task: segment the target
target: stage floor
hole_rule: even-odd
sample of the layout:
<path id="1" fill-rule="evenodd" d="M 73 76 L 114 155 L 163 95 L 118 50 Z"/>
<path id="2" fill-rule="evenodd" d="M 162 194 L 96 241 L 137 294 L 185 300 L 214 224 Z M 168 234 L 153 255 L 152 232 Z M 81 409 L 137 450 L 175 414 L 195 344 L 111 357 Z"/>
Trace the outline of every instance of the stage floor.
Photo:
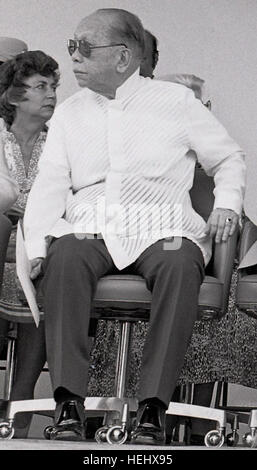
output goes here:
<path id="1" fill-rule="evenodd" d="M 181 450 L 185 451 L 200 450 L 214 450 L 213 448 L 208 448 L 204 446 L 185 446 L 181 445 L 173 446 L 138 446 L 129 444 L 118 445 L 98 444 L 94 441 L 77 442 L 51 441 L 43 439 L 13 439 L 11 440 L 0 440 L 0 451 L 3 450 L 76 450 L 80 451 L 84 450 L 93 451 L 103 451 L 110 452 L 114 450 L 125 451 L 131 450 L 135 451 L 146 450 L 146 451 L 153 450 L 155 451 L 160 450 L 167 452 L 168 451 Z M 224 446 L 221 448 L 216 450 L 254 450 L 245 447 L 239 446 L 235 448 Z"/>

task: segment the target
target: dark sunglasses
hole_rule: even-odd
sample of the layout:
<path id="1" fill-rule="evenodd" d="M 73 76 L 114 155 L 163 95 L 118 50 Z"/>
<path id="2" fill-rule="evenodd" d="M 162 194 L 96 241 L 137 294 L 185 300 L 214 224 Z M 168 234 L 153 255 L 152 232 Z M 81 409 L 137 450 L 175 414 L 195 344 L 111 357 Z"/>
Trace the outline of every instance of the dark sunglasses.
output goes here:
<path id="1" fill-rule="evenodd" d="M 92 46 L 88 41 L 81 39 L 83 40 L 78 40 L 68 39 L 67 42 L 67 46 L 69 54 L 72 56 L 76 50 L 77 49 L 78 49 L 81 55 L 87 58 L 89 58 L 91 54 L 91 50 L 94 49 L 111 47 L 116 46 L 122 46 L 127 47 L 124 43 L 116 44 L 102 45 L 98 45 Z"/>

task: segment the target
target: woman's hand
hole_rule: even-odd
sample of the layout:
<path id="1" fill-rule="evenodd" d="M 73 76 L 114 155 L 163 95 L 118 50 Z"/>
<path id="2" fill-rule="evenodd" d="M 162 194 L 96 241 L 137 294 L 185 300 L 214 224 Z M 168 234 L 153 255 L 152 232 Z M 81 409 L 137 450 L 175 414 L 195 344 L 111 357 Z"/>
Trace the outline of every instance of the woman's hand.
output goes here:
<path id="1" fill-rule="evenodd" d="M 31 268 L 30 277 L 32 280 L 36 279 L 39 275 L 40 274 L 43 260 L 43 258 L 36 258 L 32 260 L 31 261 Z"/>
<path id="2" fill-rule="evenodd" d="M 23 218 L 24 214 L 24 209 L 17 207 L 12 207 L 9 211 L 8 209 L 7 215 L 13 216 L 21 218 Z"/>

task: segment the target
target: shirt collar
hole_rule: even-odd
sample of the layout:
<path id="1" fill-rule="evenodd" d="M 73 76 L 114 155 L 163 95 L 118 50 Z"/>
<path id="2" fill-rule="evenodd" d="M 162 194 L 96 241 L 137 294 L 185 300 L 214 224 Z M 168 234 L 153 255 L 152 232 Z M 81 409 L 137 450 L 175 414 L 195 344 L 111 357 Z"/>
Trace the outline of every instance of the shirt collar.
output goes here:
<path id="1" fill-rule="evenodd" d="M 142 85 L 144 81 L 144 78 L 139 75 L 139 71 L 140 69 L 139 68 L 116 90 L 116 94 L 115 99 L 125 99 L 132 94 L 138 90 Z"/>

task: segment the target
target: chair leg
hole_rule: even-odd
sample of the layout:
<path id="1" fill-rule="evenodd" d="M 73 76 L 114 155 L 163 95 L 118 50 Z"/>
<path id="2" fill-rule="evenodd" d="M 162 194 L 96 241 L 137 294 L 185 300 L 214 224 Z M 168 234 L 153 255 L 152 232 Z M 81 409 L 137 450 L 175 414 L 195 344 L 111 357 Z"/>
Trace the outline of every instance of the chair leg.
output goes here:
<path id="1" fill-rule="evenodd" d="M 116 372 L 114 390 L 114 394 L 117 399 L 123 402 L 119 418 L 117 420 L 114 413 L 109 411 L 104 415 L 103 426 L 96 431 L 95 438 L 98 443 L 108 442 L 110 444 L 121 444 L 127 440 L 128 433 L 129 405 L 129 400 L 124 400 L 126 389 L 126 380 L 128 361 L 128 357 L 131 332 L 131 322 L 124 322 L 120 321 L 120 332 L 117 355 L 116 366 Z"/>
<path id="2" fill-rule="evenodd" d="M 7 355 L 6 366 L 5 378 L 4 391 L 4 399 L 9 401 L 10 400 L 11 392 L 14 380 L 15 371 L 16 355 L 16 339 L 17 329 L 14 329 L 16 330 L 10 332 L 8 339 Z"/>
<path id="3" fill-rule="evenodd" d="M 218 381 L 217 384 L 215 400 L 215 408 L 219 407 L 222 399 L 222 403 L 223 401 L 223 382 Z"/>
<path id="4" fill-rule="evenodd" d="M 128 360 L 128 355 L 130 339 L 131 329 L 131 322 L 120 322 L 120 335 L 118 349 L 116 365 L 115 391 L 114 392 L 115 396 L 119 398 L 124 398 L 125 395 L 126 379 Z"/>
<path id="5" fill-rule="evenodd" d="M 222 405 L 223 407 L 227 406 L 228 402 L 228 384 L 227 382 L 223 382 L 223 386 L 222 401 Z"/>
<path id="6" fill-rule="evenodd" d="M 226 407 L 228 403 L 228 383 L 223 381 L 219 382 L 217 382 L 216 396 L 215 401 L 215 407 L 218 408 L 219 406 Z"/>

